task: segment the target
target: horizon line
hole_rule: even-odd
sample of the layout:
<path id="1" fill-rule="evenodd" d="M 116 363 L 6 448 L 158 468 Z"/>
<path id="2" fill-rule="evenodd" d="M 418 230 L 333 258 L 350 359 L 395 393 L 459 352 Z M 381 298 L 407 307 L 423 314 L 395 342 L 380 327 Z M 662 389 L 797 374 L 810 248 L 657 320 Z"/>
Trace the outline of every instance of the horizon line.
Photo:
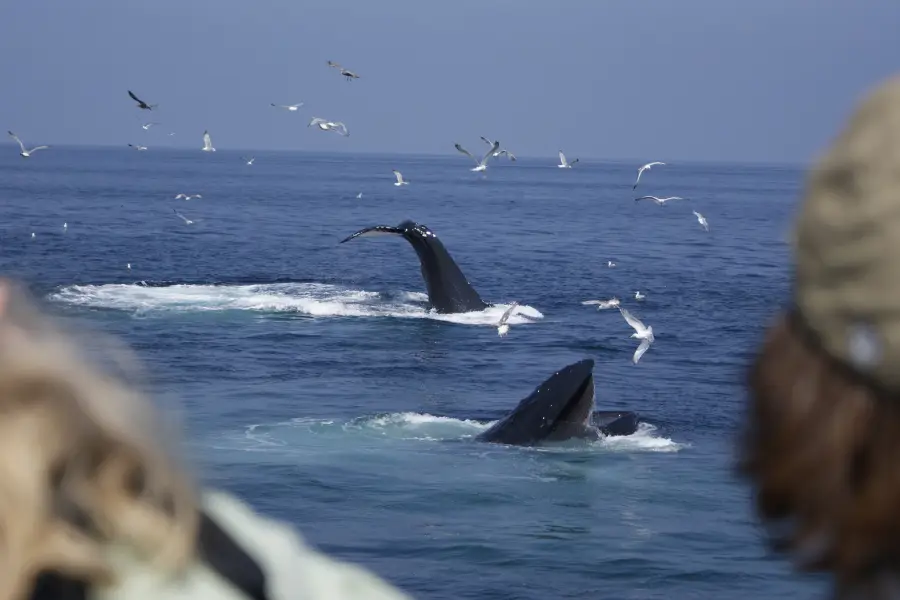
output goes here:
<path id="1" fill-rule="evenodd" d="M 328 150 L 253 148 L 235 148 L 220 148 L 218 151 L 244 153 L 250 152 L 337 155 L 405 156 L 423 158 L 446 158 L 455 155 L 451 153 L 417 152 L 395 152 L 356 150 Z M 790 167 L 807 170 L 813 163 L 809 161 L 778 162 L 753 159 L 710 159 L 692 158 L 690 159 L 666 159 L 677 163 L 690 164 L 762 166 Z M 624 157 L 616 158 L 596 156 L 580 156 L 580 162 L 623 164 L 632 164 L 641 165 L 647 159 L 639 159 Z M 104 149 L 119 148 L 127 148 L 128 144 L 97 143 L 92 144 L 65 143 L 51 145 L 60 148 Z M 154 147 L 157 149 L 173 151 L 190 150 L 193 146 L 164 145 Z M 546 158 L 551 155 L 516 154 L 517 159 L 538 160 Z M 11 146 L 18 147 L 12 142 Z"/>

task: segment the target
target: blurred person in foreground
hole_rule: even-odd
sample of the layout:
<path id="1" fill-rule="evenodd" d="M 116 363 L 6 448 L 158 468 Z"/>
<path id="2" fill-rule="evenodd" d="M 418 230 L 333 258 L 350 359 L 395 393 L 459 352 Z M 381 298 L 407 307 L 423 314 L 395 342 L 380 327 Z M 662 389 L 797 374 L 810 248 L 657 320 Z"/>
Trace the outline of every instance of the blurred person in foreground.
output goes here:
<path id="1" fill-rule="evenodd" d="M 753 484 L 757 512 L 770 530 L 773 548 L 794 558 L 796 569 L 833 575 L 833 598 L 900 598 L 900 78 L 894 78 L 867 95 L 810 175 L 794 232 L 795 271 L 791 306 L 772 323 L 749 375 L 750 401 L 738 468 Z"/>
<path id="2" fill-rule="evenodd" d="M 406 600 L 410 598 L 361 567 L 337 561 L 311 548 L 288 525 L 261 517 L 234 497 L 219 491 L 201 489 L 167 450 L 173 446 L 148 402 L 132 387 L 89 363 L 85 357 L 87 350 L 42 313 L 24 291 L 10 281 L 0 280 L 0 441 L 5 447 L 0 460 L 0 600 L 247 600 L 356 600 Z"/>

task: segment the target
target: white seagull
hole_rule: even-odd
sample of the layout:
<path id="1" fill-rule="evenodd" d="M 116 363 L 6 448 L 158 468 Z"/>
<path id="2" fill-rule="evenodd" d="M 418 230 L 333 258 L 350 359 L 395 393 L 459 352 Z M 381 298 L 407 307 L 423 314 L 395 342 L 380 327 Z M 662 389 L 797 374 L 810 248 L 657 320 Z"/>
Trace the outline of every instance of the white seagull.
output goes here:
<path id="1" fill-rule="evenodd" d="M 395 176 L 397 181 L 393 184 L 396 186 L 408 185 L 409 182 L 403 179 L 402 173 L 395 169 L 391 170 Z M 361 193 L 357 198 L 361 197 Z"/>
<path id="2" fill-rule="evenodd" d="M 635 199 L 635 201 L 643 200 L 648 199 L 652 200 L 659 205 L 663 205 L 670 200 L 683 199 L 683 198 L 675 196 L 671 197 L 661 198 L 655 196 L 651 196 L 643 196 Z"/>
<path id="3" fill-rule="evenodd" d="M 295 112 L 305 103 L 301 102 L 296 104 L 290 105 L 277 105 L 271 102 L 271 106 L 278 108 L 282 108 L 287 110 L 291 112 Z"/>
<path id="4" fill-rule="evenodd" d="M 499 157 L 505 154 L 509 160 L 513 162 L 517 160 L 515 155 L 505 149 L 499 149 L 494 151 L 492 155 L 494 158 Z M 490 146 L 494 146 L 494 142 L 490 140 L 483 136 L 481 136 L 481 139 Z"/>
<path id="5" fill-rule="evenodd" d="M 634 297 L 635 299 L 640 300 L 644 299 L 646 296 L 639 291 L 636 291 Z"/>
<path id="6" fill-rule="evenodd" d="M 635 331 L 630 337 L 642 340 L 640 344 L 633 354 L 633 363 L 636 364 L 654 341 L 652 326 L 645 326 L 640 320 L 635 317 L 626 309 L 619 307 L 620 312 L 626 321 Z"/>
<path id="7" fill-rule="evenodd" d="M 476 166 L 470 170 L 476 172 L 481 172 L 487 170 L 487 163 L 490 158 L 495 155 L 499 148 L 499 141 L 495 141 L 490 148 L 480 160 L 478 159 L 465 149 L 458 143 L 455 143 L 455 147 L 459 152 L 468 156 L 476 162 Z"/>
<path id="8" fill-rule="evenodd" d="M 693 213 L 697 218 L 700 225 L 707 231 L 709 231 L 709 228 L 708 223 L 706 219 L 703 215 L 696 211 L 692 211 Z"/>
<path id="9" fill-rule="evenodd" d="M 362 192 L 361 192 L 359 193 L 358 193 L 356 197 L 357 199 L 361 199 L 363 196 Z"/>
<path id="10" fill-rule="evenodd" d="M 173 209 L 173 212 L 184 221 L 186 225 L 194 224 L 193 223 L 193 221 L 187 218 L 177 211 L 177 210 Z"/>
<path id="11" fill-rule="evenodd" d="M 251 158 L 243 157 L 242 156 L 242 161 L 243 159 L 246 163 L 246 165 L 251 165 L 254 163 L 255 159 L 255 157 L 249 157 Z"/>
<path id="12" fill-rule="evenodd" d="M 597 305 L 597 309 L 601 310 L 620 306 L 620 300 L 614 297 L 608 300 L 590 300 L 581 302 L 582 305 Z"/>
<path id="13" fill-rule="evenodd" d="M 503 314 L 497 324 L 498 330 L 498 335 L 501 337 L 505 336 L 509 330 L 508 320 L 514 312 L 518 306 L 518 302 L 514 301 L 507 309 Z"/>
<path id="14" fill-rule="evenodd" d="M 308 124 L 308 127 L 315 125 L 322 130 L 327 131 L 334 131 L 344 136 L 349 136 L 348 130 L 344 123 L 340 122 L 332 122 L 315 116 Z"/>
<path id="15" fill-rule="evenodd" d="M 650 169 L 655 165 L 664 165 L 667 163 L 661 162 L 656 161 L 654 162 L 648 163 L 644 165 L 639 168 L 637 178 L 633 186 L 633 190 L 637 186 L 643 172 Z"/>
<path id="16" fill-rule="evenodd" d="M 175 196 L 175 199 L 179 199 L 183 198 L 187 201 L 188 201 L 193 198 L 202 198 L 201 194 L 188 195 L 190 194 L 179 193 L 179 194 Z"/>
<path id="17" fill-rule="evenodd" d="M 154 122 L 150 122 L 145 124 L 144 125 L 143 123 L 141 127 L 145 130 L 147 130 L 154 125 L 158 125 L 161 123 Z"/>
<path id="18" fill-rule="evenodd" d="M 614 268 L 616 265 L 617 264 L 611 261 L 608 261 L 608 265 L 606 265 L 610 268 Z"/>
<path id="19" fill-rule="evenodd" d="M 562 151 L 559 151 L 559 155 L 560 163 L 557 168 L 571 168 L 576 163 L 581 159 L 576 159 L 570 163 L 567 161 L 566 157 Z"/>
<path id="20" fill-rule="evenodd" d="M 207 129 L 203 135 L 203 139 L 204 145 L 202 149 L 204 151 L 210 152 L 214 152 L 217 150 L 213 147 L 211 139 Z"/>
<path id="21" fill-rule="evenodd" d="M 146 146 L 130 144 L 129 142 L 128 146 L 140 151 L 148 150 Z"/>
<path id="22" fill-rule="evenodd" d="M 35 147 L 29 150 L 26 149 L 24 145 L 18 137 L 12 131 L 8 131 L 9 136 L 13 138 L 19 145 L 21 150 L 20 156 L 27 158 L 34 152 L 41 149 L 46 149 L 51 146 L 44 145 Z"/>

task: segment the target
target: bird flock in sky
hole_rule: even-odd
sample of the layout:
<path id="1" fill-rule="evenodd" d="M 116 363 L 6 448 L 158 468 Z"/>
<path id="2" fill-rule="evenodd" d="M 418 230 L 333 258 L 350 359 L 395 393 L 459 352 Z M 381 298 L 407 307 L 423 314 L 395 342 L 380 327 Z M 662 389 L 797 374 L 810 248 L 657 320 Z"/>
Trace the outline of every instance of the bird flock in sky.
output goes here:
<path id="1" fill-rule="evenodd" d="M 654 341 L 652 326 L 646 326 L 626 309 L 620 306 L 620 300 L 614 297 L 607 300 L 588 300 L 581 303 L 585 305 L 596 305 L 598 310 L 617 308 L 625 320 L 635 330 L 631 336 L 641 342 L 632 357 L 636 364 Z M 456 150 L 475 162 L 470 171 L 484 174 L 487 170 L 490 160 L 505 157 L 513 163 L 517 160 L 516 156 L 506 148 L 502 148 L 500 142 L 481 136 L 481 140 L 489 147 L 480 158 L 458 143 L 453 144 Z M 345 137 L 351 135 L 345 123 L 312 116 L 307 126 L 333 132 Z M 520 306 L 514 301 L 503 314 L 497 324 L 498 333 L 501 337 L 506 336 L 509 330 L 508 320 Z M 50 145 L 40 145 L 28 149 L 14 132 L 8 131 L 9 136 L 19 144 L 21 157 L 29 158 L 37 151 L 50 148 Z M 336 70 L 348 82 L 359 79 L 359 75 L 337 63 L 329 60 L 327 66 Z M 685 199 L 678 196 L 661 197 L 650 195 L 635 197 L 635 201 L 650 200 L 661 207 L 672 201 Z M 636 189 L 644 173 L 656 166 L 666 166 L 665 162 L 653 161 L 639 167 L 632 190 Z M 130 90 L 126 92 L 140 110 L 152 111 L 159 105 L 147 103 Z M 209 130 L 204 130 L 202 137 L 202 152 L 216 152 Z M 572 169 L 579 161 L 578 157 L 570 162 L 560 149 L 558 169 Z M 272 107 L 292 113 L 298 112 L 304 103 L 298 102 L 294 104 L 281 104 L 271 103 Z M 411 184 L 400 171 L 392 169 L 396 179 L 394 186 L 401 187 Z M 693 214 L 702 228 L 708 232 L 709 224 L 702 214 L 694 210 Z M 203 198 L 201 194 L 178 193 L 174 198 L 187 200 Z M 187 225 L 192 225 L 195 221 L 186 217 L 174 208 L 173 213 Z M 160 125 L 160 122 L 151 121 L 140 125 L 147 132 L 151 127 Z M 128 147 L 145 152 L 148 146 L 128 143 Z M 247 166 L 253 165 L 256 157 L 241 157 Z M 647 296 L 636 290 L 634 298 L 640 301 Z M 608 268 L 616 267 L 615 263 L 608 261 Z M 358 193 L 357 198 L 362 198 L 362 193 Z"/>

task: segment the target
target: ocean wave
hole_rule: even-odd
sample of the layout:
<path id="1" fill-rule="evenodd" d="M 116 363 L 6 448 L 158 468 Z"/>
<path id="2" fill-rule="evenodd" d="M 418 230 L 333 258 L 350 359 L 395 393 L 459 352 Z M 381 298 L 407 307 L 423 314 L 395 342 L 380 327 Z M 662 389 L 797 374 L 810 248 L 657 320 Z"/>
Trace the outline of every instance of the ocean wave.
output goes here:
<path id="1" fill-rule="evenodd" d="M 347 434 L 374 438 L 385 438 L 393 440 L 440 442 L 471 440 L 496 422 L 457 418 L 412 412 L 400 412 L 353 418 L 348 421 L 329 419 L 298 418 L 274 424 L 256 424 L 246 427 L 241 440 L 235 440 L 242 449 L 253 451 L 264 451 L 277 448 L 288 448 L 300 442 L 298 434 L 310 442 L 310 437 L 321 438 L 346 438 Z M 518 448 L 538 452 L 582 452 L 586 449 L 617 452 L 677 452 L 687 446 L 669 438 L 658 435 L 655 425 L 641 422 L 633 435 L 606 437 L 595 441 L 570 444 L 566 443 Z"/>
<path id="2" fill-rule="evenodd" d="M 66 286 L 48 296 L 48 300 L 84 307 L 125 311 L 144 316 L 155 313 L 182 313 L 220 311 L 240 311 L 292 313 L 315 317 L 370 317 L 425 318 L 469 325 L 495 325 L 509 304 L 496 304 L 481 311 L 452 314 L 439 314 L 427 308 L 427 295 L 420 292 L 404 292 L 388 296 L 377 292 L 352 289 L 330 284 L 304 282 L 245 285 L 176 284 L 161 286 L 139 283 L 127 284 L 77 285 Z M 528 323 L 544 316 L 537 308 L 522 305 L 509 321 L 512 325 Z"/>

